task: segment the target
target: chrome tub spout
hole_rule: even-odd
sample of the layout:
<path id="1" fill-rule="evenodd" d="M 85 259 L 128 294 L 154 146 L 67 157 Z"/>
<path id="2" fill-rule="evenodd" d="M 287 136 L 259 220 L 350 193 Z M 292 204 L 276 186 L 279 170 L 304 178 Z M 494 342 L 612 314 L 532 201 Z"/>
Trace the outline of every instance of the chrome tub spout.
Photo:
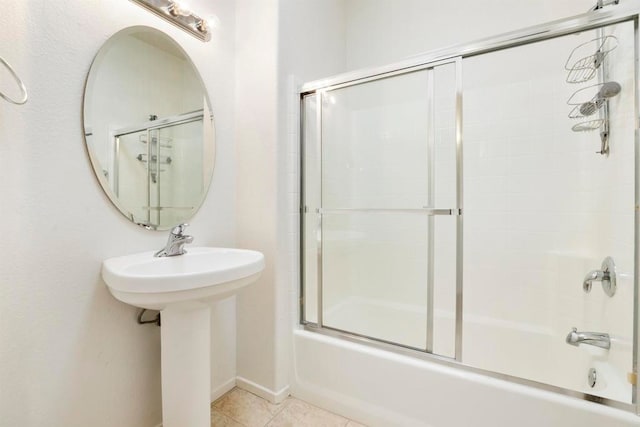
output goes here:
<path id="1" fill-rule="evenodd" d="M 579 344 L 583 344 L 590 345 L 606 349 L 610 349 L 610 338 L 609 334 L 604 333 L 592 332 L 578 332 L 576 328 L 574 327 L 571 332 L 567 335 L 566 340 L 567 343 L 574 346 L 578 346 Z"/>

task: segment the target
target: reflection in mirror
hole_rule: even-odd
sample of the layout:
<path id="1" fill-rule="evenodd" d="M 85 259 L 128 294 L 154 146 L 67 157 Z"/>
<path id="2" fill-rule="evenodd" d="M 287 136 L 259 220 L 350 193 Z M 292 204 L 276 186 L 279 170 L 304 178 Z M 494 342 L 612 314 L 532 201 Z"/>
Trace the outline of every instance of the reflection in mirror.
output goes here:
<path id="1" fill-rule="evenodd" d="M 84 99 L 84 130 L 88 152 L 96 175 L 103 189 L 117 208 L 134 223 L 163 231 L 188 220 L 198 210 L 206 195 L 213 171 L 215 147 L 213 121 L 206 90 L 198 73 L 190 59 L 178 44 L 162 32 L 148 27 L 132 27 L 119 32 L 109 39 L 99 51 L 91 67 L 87 80 Z"/>

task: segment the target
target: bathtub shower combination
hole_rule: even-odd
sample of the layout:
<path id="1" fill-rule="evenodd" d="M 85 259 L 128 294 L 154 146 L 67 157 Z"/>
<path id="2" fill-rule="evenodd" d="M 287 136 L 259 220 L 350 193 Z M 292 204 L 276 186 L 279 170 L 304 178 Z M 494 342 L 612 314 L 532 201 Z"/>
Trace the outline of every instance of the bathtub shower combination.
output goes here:
<path id="1" fill-rule="evenodd" d="M 305 329 L 456 367 L 637 412 L 638 306 L 638 171 L 637 96 L 638 12 L 612 5 L 587 14 L 455 48 L 424 55 L 389 66 L 341 75 L 305 84 L 301 89 L 302 147 L 302 288 L 301 321 Z"/>

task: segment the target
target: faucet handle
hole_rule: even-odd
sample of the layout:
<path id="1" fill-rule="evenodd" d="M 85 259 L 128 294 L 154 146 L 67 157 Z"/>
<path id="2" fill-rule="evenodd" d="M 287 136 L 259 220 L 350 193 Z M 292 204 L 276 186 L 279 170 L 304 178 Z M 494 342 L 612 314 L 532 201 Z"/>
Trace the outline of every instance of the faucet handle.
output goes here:
<path id="1" fill-rule="evenodd" d="M 572 327 L 570 332 L 567 335 L 565 340 L 568 344 L 572 345 L 577 346 L 578 339 L 577 334 L 577 329 L 576 327 Z"/>
<path id="2" fill-rule="evenodd" d="M 182 223 L 184 224 L 180 224 L 172 228 L 171 233 L 171 234 L 176 235 L 182 235 L 184 231 L 189 225 L 188 223 Z"/>
<path id="3" fill-rule="evenodd" d="M 606 257 L 602 263 L 600 270 L 592 270 L 586 275 L 583 281 L 583 289 L 585 293 L 589 293 L 591 290 L 593 281 L 601 281 L 602 286 L 604 291 L 607 296 L 612 297 L 616 292 L 616 268 L 615 263 L 611 257 Z"/>

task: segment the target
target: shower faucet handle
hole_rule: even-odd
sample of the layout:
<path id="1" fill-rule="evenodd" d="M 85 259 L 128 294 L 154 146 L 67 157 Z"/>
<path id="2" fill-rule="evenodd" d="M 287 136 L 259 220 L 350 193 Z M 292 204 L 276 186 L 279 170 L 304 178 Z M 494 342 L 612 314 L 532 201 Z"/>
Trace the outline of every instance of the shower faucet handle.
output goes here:
<path id="1" fill-rule="evenodd" d="M 601 282 L 605 294 L 611 297 L 615 294 L 617 288 L 616 281 L 616 267 L 612 257 L 606 257 L 603 261 L 600 270 L 592 270 L 586 275 L 583 281 L 583 289 L 585 293 L 590 293 L 592 286 L 592 282 L 597 281 Z"/>

